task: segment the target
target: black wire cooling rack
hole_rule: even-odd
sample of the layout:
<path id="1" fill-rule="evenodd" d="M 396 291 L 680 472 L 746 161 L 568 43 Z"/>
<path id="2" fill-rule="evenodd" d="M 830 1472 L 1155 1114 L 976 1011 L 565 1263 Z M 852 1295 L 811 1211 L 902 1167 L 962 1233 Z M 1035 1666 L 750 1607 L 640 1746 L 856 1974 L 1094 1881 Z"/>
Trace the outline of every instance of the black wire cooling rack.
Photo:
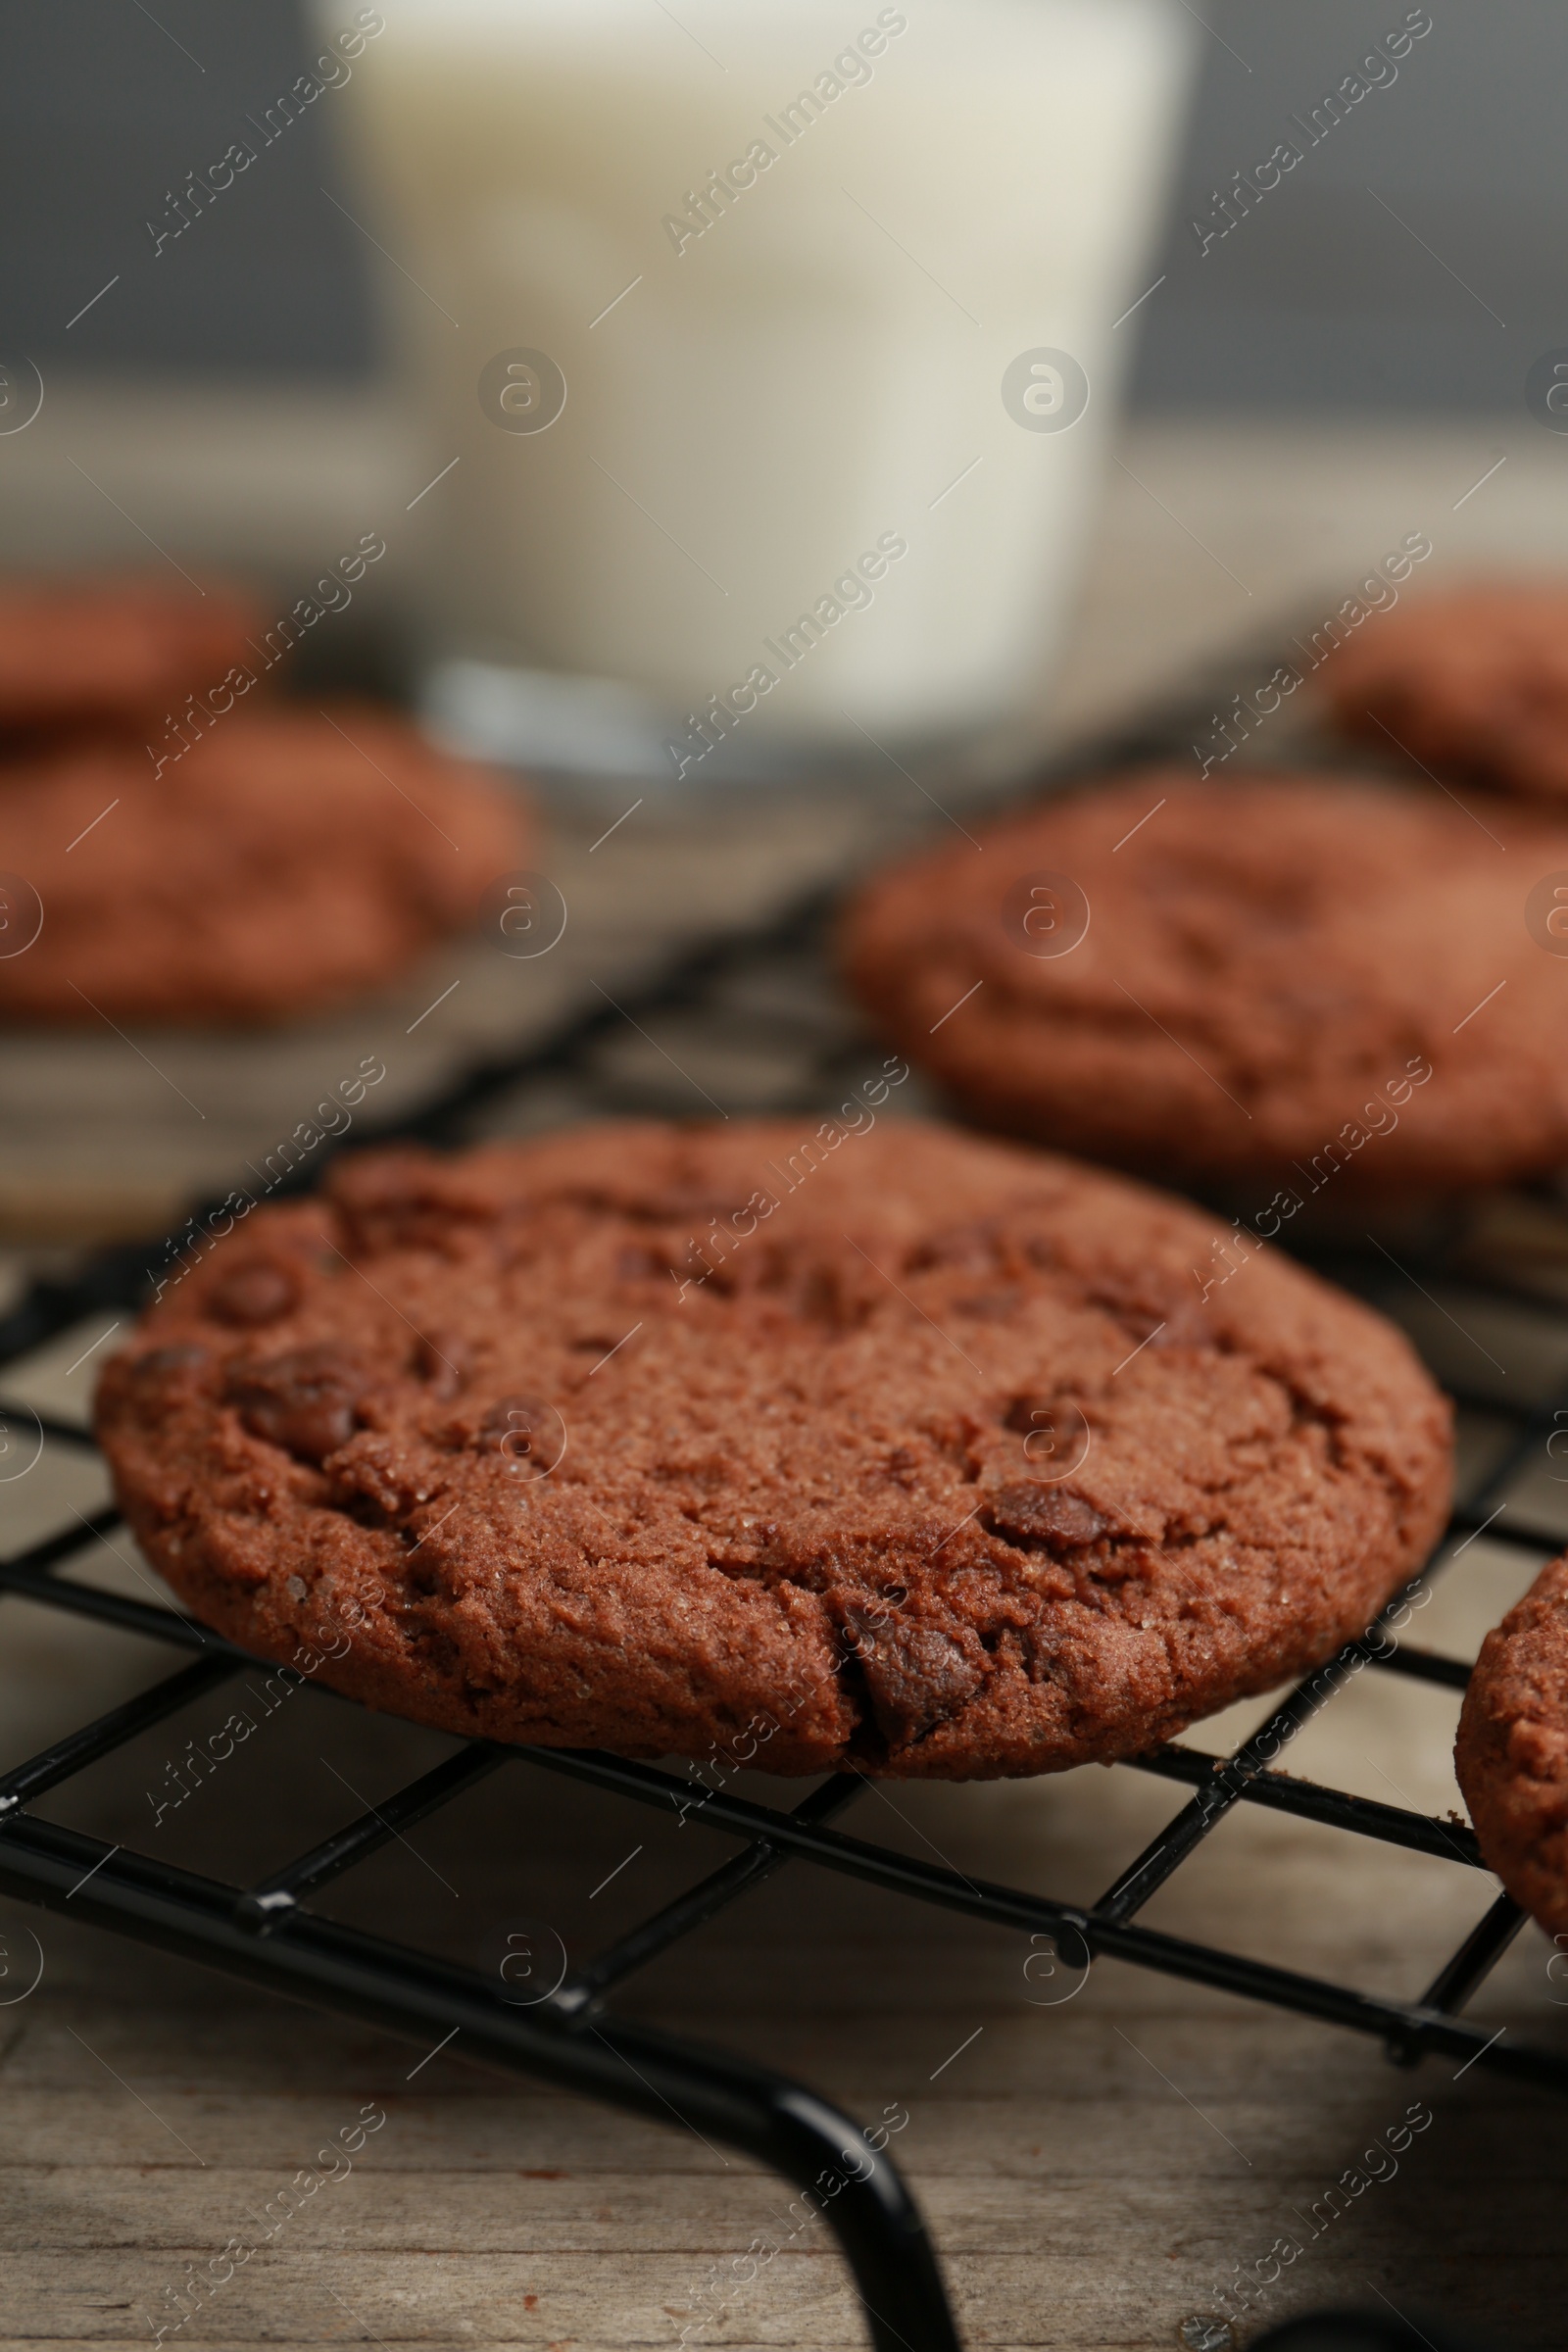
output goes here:
<path id="1" fill-rule="evenodd" d="M 1518 1906 L 1499 1895 L 1423 1991 L 1397 2000 L 1150 1929 L 1138 1915 L 1236 1805 L 1257 1805 L 1463 1867 L 1484 1867 L 1470 1829 L 1283 1773 L 1271 1761 L 1363 1666 L 1462 1693 L 1470 1667 L 1405 1642 L 1396 1600 L 1365 1635 L 1301 1683 L 1258 1733 L 1226 1756 L 1170 1744 L 1126 1765 L 1193 1791 L 1152 1842 L 1088 1906 L 971 1879 L 850 1834 L 837 1823 L 864 1786 L 857 1775 L 830 1777 L 788 1810 L 705 1785 L 610 1754 L 470 1743 L 255 1886 L 227 1885 L 53 1824 L 29 1810 L 33 1802 L 254 1663 L 243 1651 L 169 1610 L 63 1578 L 59 1572 L 119 1523 L 111 1510 L 63 1528 L 0 1563 L 0 1592 L 148 1637 L 192 1656 L 165 1680 L 0 1776 L 0 1890 L 111 1930 L 361 2022 L 369 2019 L 426 2048 L 459 2037 L 467 2058 L 541 2079 L 739 2147 L 815 2197 L 848 2261 L 877 2352 L 956 2352 L 958 2340 L 933 2244 L 898 2168 L 849 2117 L 803 2085 L 737 2057 L 616 2018 L 609 2004 L 617 1985 L 787 1865 L 806 1864 L 1039 1939 L 1069 1968 L 1104 1957 L 1200 1984 L 1369 2036 L 1404 2065 L 1437 2053 L 1557 2092 L 1568 2092 L 1568 2056 L 1467 2024 L 1462 2011 L 1524 1924 Z M 570 1973 L 552 1996 L 519 2009 L 493 1978 L 322 1916 L 309 1899 L 486 1777 L 503 1770 L 563 1775 L 635 1805 L 683 1816 L 738 1847 L 707 1877 Z M 614 1055 L 631 1012 L 636 1030 L 787 1049 L 770 1109 L 818 1109 L 872 1049 L 829 995 L 821 947 L 828 908 L 818 901 L 760 937 L 706 948 L 626 1004 L 585 1015 L 542 1048 L 478 1068 L 423 1109 L 371 1139 L 459 1144 L 483 1133 L 524 1131 L 573 1115 L 673 1107 L 649 1088 L 674 1085 L 666 1058 L 640 1074 Z M 37 1282 L 0 1325 L 0 1374 L 91 1313 L 136 1308 L 146 1294 L 146 1250 L 98 1251 L 71 1279 Z M 1432 1565 L 1476 1533 L 1540 1553 L 1559 1539 L 1496 1515 L 1510 1483 L 1548 1442 L 1568 1394 L 1528 1410 L 1471 1398 L 1508 1424 L 1508 1446 L 1457 1510 Z M 91 1446 L 82 1429 L 44 1419 L 43 1437 L 66 1447 Z M 1441 1247 L 1421 1261 L 1428 1280 L 1443 1270 Z"/>

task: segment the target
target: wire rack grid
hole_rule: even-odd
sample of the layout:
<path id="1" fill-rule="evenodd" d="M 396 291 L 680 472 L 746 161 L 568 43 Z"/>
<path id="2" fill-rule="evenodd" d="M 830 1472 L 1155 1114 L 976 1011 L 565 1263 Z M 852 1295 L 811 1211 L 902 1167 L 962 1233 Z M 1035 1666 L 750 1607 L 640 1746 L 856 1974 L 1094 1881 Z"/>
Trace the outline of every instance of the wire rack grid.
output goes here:
<path id="1" fill-rule="evenodd" d="M 179 1614 L 60 1574 L 120 1522 L 109 1509 L 60 1528 L 0 1563 L 0 1592 L 153 1639 L 188 1658 L 166 1679 L 0 1776 L 0 1891 L 197 1961 L 357 2021 L 372 2020 L 422 2047 L 457 2041 L 468 2059 L 553 2082 L 744 2150 L 815 2199 L 849 2265 L 876 2352 L 956 2352 L 958 2339 L 934 2244 L 896 2164 L 848 2115 L 782 2074 L 614 2016 L 614 1988 L 788 1865 L 807 1864 L 1038 1940 L 1070 1969 L 1110 1958 L 1359 2033 L 1406 2066 L 1436 2052 L 1559 2093 L 1568 2092 L 1568 2056 L 1468 2024 L 1463 2010 L 1525 1923 L 1519 1907 L 1500 1894 L 1421 1992 L 1391 1998 L 1144 1926 L 1139 1915 L 1236 1806 L 1255 1805 L 1470 1869 L 1485 1867 L 1469 1828 L 1285 1773 L 1273 1761 L 1363 1668 L 1463 1693 L 1469 1664 L 1411 1645 L 1401 1631 L 1419 1577 L 1363 1637 L 1302 1682 L 1257 1732 L 1228 1755 L 1172 1743 L 1124 1766 L 1192 1791 L 1152 1842 L 1088 1905 L 971 1878 L 854 1835 L 838 1824 L 864 1786 L 853 1773 L 825 1779 L 789 1810 L 608 1753 L 467 1744 L 255 1886 L 228 1885 L 50 1823 L 31 1809 L 37 1800 L 256 1661 Z M 325 1917 L 310 1899 L 490 1775 L 519 1770 L 570 1777 L 623 1801 L 689 1820 L 737 1847 L 707 1876 L 570 1972 L 550 1997 L 520 2008 L 485 1974 Z M 626 1005 L 587 1014 L 542 1048 L 469 1073 L 439 1100 L 369 1141 L 464 1142 L 501 1110 L 513 1131 L 571 1112 L 646 1107 L 607 1071 L 606 1054 L 625 1020 L 724 1023 L 749 997 L 801 1052 L 773 1108 L 817 1108 L 847 1064 L 845 1023 L 820 1017 L 824 905 L 814 902 L 761 937 L 705 948 Z M 133 1309 L 145 1293 L 145 1251 L 99 1251 L 69 1280 L 36 1282 L 0 1325 L 0 1389 L 24 1357 L 100 1308 Z M 1516 1517 L 1494 1525 L 1506 1489 L 1559 1427 L 1568 1396 L 1508 1410 L 1509 1444 L 1456 1511 L 1426 1575 L 1479 1532 L 1538 1554 L 1557 1539 Z M 78 1450 L 92 1444 L 83 1428 L 36 1414 L 45 1441 Z"/>

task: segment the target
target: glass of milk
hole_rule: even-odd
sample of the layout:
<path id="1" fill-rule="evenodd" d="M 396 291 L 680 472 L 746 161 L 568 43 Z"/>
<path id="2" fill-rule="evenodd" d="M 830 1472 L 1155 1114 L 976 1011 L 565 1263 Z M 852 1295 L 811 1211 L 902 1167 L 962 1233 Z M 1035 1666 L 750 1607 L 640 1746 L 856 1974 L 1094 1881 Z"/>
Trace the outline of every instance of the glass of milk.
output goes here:
<path id="1" fill-rule="evenodd" d="M 1041 721 L 1136 318 L 1119 323 L 1146 286 L 1191 65 L 1189 18 L 1166 0 L 379 0 L 333 106 L 359 175 L 348 201 L 386 254 L 385 291 L 417 404 L 430 485 L 411 511 L 400 553 L 435 715 L 481 749 L 556 764 L 689 779 L 775 772 L 827 757 L 1026 743 Z"/>

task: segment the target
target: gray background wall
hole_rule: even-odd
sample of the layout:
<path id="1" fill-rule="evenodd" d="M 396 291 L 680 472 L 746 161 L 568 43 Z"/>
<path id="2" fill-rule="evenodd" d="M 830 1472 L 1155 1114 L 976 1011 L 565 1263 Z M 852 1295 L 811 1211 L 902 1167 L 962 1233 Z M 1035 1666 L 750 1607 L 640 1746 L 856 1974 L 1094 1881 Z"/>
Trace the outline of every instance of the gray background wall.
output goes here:
<path id="1" fill-rule="evenodd" d="M 1203 8 L 1203 73 L 1157 293 L 1145 306 L 1137 399 L 1145 409 L 1238 408 L 1522 411 L 1523 373 L 1539 352 L 1568 342 L 1568 276 L 1559 176 L 1568 137 L 1568 8 L 1549 0 L 1431 0 L 1434 29 L 1413 47 L 1393 86 L 1372 92 L 1232 235 L 1201 255 L 1188 222 L 1218 183 L 1266 156 L 1299 114 L 1351 72 L 1371 41 L 1403 22 L 1404 0 L 1212 0 Z M 320 191 L 348 194 L 331 144 L 330 100 L 301 122 L 186 234 L 178 271 L 157 269 L 144 223 L 191 168 L 204 169 L 300 71 L 306 41 L 290 0 L 0 0 L 0 318 L 7 346 L 78 367 L 258 376 L 355 376 L 375 368 L 376 343 L 358 235 Z M 120 281 L 70 327 L 71 317 L 118 272 Z"/>
<path id="2" fill-rule="evenodd" d="M 286 91 L 307 61 L 301 11 L 289 0 L 0 0 L 0 315 L 6 345 L 46 363 L 247 374 L 357 373 L 373 365 L 374 332 L 358 234 L 320 194 L 321 184 L 346 194 L 323 118 L 330 96 L 302 117 L 182 238 L 177 269 L 158 264 L 144 220 L 159 218 L 190 170 L 203 172 L 239 136 L 260 144 L 245 122 Z M 68 330 L 67 320 L 118 272 L 122 280 Z"/>
<path id="3" fill-rule="evenodd" d="M 1433 28 L 1399 65 L 1397 81 L 1367 96 L 1230 235 L 1200 258 L 1189 216 L 1207 212 L 1215 183 L 1266 157 L 1299 115 L 1355 69 L 1369 42 L 1403 23 L 1408 0 L 1234 0 L 1205 8 L 1204 71 L 1165 260 L 1170 278 L 1147 307 L 1139 389 L 1145 406 L 1239 405 L 1302 409 L 1523 409 L 1523 375 L 1536 355 L 1568 342 L 1562 163 L 1568 152 L 1568 11 L 1559 0 L 1429 0 Z"/>

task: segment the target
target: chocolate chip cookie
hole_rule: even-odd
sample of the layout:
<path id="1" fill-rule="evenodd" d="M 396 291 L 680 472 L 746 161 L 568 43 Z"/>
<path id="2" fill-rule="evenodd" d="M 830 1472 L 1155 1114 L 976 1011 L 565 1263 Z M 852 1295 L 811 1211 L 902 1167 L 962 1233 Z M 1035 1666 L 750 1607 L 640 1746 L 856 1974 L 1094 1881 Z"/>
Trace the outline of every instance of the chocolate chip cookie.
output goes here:
<path id="1" fill-rule="evenodd" d="M 1528 1593 L 1488 1636 L 1466 1692 L 1455 1749 L 1455 1770 L 1486 1859 L 1517 1901 L 1552 1933 L 1568 1933 L 1568 1557 L 1566 1553 L 1544 1568 Z"/>
<path id="2" fill-rule="evenodd" d="M 518 796 L 501 777 L 434 751 L 410 725 L 367 706 L 236 710 L 157 775 L 142 747 L 104 737 L 57 747 L 13 764 L 0 781 L 0 867 L 23 880 L 1 906 L 24 943 L 36 912 L 42 925 L 19 951 L 0 954 L 0 1018 L 18 1021 L 220 1023 L 272 1021 L 317 1010 L 399 976 L 441 937 L 471 922 L 496 876 L 526 864 L 526 822 Z"/>
<path id="3" fill-rule="evenodd" d="M 881 1115 L 874 1087 L 834 1120 L 593 1128 L 446 1158 L 407 1151 L 339 1158 L 320 1198 L 252 1210 L 152 1309 L 103 1374 L 96 1418 L 121 1503 L 145 1551 L 195 1614 L 265 1657 L 322 1659 L 319 1678 L 371 1704 L 462 1735 L 698 1758 L 725 1755 L 787 1774 L 838 1769 L 966 1779 L 1029 1774 L 1135 1752 L 1334 1653 L 1418 1566 L 1446 1517 L 1449 1480 L 1449 1411 L 1398 1333 L 1370 1310 L 1189 1206 L 1078 1163 Z M 1228 1280 L 1211 1278 L 1217 1245 L 1236 1256 Z"/>
<path id="4" fill-rule="evenodd" d="M 1396 760 L 1402 759 L 1451 783 L 1473 784 L 1555 804 L 1568 804 L 1568 586 L 1544 584 L 1475 588 L 1377 617 L 1332 654 L 1321 672 L 1321 689 L 1340 727 Z"/>
<path id="5" fill-rule="evenodd" d="M 842 942 L 849 980 L 894 1042 L 988 1124 L 1140 1170 L 1218 1184 L 1267 1237 L 1310 1199 L 1446 1191 L 1544 1168 L 1568 1158 L 1568 1066 L 1560 1048 L 1568 987 L 1568 821 L 1479 795 L 1467 809 L 1428 790 L 1373 781 L 1257 775 L 1197 781 L 1189 768 L 1153 767 L 1046 801 L 968 841 L 925 852 L 870 882 L 849 910 Z M 1563 900 L 1542 913 L 1531 895 L 1559 881 Z"/>
<path id="6" fill-rule="evenodd" d="M 153 725 L 187 697 L 216 688 L 235 663 L 257 664 L 249 641 L 261 631 L 258 611 L 243 594 L 216 583 L 165 586 L 158 580 L 126 577 L 0 583 L 0 733 L 13 734 L 47 728 Z"/>

